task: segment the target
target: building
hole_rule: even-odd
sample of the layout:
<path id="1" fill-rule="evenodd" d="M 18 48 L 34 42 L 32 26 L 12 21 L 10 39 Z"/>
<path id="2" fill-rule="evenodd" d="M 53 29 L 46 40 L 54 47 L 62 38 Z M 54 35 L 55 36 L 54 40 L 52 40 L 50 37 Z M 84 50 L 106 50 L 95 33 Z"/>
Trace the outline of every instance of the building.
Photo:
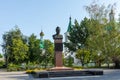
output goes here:
<path id="1" fill-rule="evenodd" d="M 70 57 L 72 57 L 74 61 L 75 66 L 76 65 L 80 64 L 80 60 L 79 60 L 75 57 L 76 53 L 72 51 L 69 51 L 67 47 L 64 47 L 64 58 L 66 58 L 66 59 Z M 67 30 L 65 33 L 65 42 L 69 42 L 68 43 L 70 42 L 67 36 L 69 35 L 69 33 L 71 30 L 73 26 L 72 24 L 71 17 L 69 18 L 69 22 Z"/>
<path id="2" fill-rule="evenodd" d="M 114 21 L 114 18 L 115 14 L 113 8 L 111 8 L 111 12 L 109 14 L 109 19 L 110 21 Z"/>
<path id="3" fill-rule="evenodd" d="M 40 49 L 44 49 L 44 42 L 43 38 L 44 34 L 42 30 L 41 29 L 40 36 Z"/>

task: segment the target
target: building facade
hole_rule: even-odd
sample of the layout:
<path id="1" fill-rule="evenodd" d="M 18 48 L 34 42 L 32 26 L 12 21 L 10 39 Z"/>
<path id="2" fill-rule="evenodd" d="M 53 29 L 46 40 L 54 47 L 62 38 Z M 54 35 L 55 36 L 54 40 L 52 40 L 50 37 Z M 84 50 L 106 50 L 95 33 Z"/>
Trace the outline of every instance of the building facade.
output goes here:
<path id="1" fill-rule="evenodd" d="M 72 57 L 74 61 L 75 66 L 76 65 L 80 64 L 80 60 L 79 60 L 75 57 L 76 55 L 76 53 L 72 51 L 68 51 L 70 50 L 66 47 L 64 47 L 64 58 L 67 59 L 70 57 Z M 65 37 L 65 42 L 68 43 L 70 42 L 68 38 L 69 34 L 69 33 L 71 30 L 73 26 L 72 24 L 71 17 L 69 18 L 69 22 L 67 30 L 64 35 Z"/>

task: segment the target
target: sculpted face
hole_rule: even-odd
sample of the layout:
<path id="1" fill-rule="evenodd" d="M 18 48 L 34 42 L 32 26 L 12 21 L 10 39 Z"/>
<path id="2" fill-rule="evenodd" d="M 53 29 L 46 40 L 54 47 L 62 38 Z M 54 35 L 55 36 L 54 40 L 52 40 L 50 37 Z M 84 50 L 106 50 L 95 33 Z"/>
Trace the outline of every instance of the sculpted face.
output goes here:
<path id="1" fill-rule="evenodd" d="M 56 34 L 59 35 L 60 33 L 60 27 L 57 27 L 56 30 Z"/>
<path id="2" fill-rule="evenodd" d="M 60 33 L 60 27 L 56 27 L 56 34 L 53 35 L 53 39 L 63 39 L 63 37 Z"/>

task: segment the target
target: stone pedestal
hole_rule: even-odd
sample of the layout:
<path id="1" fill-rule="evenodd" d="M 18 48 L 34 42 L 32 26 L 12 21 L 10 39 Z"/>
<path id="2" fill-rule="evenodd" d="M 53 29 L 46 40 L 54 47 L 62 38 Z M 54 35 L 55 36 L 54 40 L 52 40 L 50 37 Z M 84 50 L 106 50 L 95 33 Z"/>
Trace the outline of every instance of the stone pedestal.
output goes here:
<path id="1" fill-rule="evenodd" d="M 62 57 L 62 53 L 60 51 L 56 51 L 55 54 L 55 67 L 62 67 L 63 65 Z"/>
<path id="2" fill-rule="evenodd" d="M 55 67 L 54 67 L 49 70 L 54 71 L 65 71 L 68 70 L 66 71 L 70 70 L 74 70 L 72 68 L 66 67 L 63 66 L 63 61 L 62 57 L 63 59 L 62 55 L 63 47 L 62 38 L 55 38 L 54 41 L 54 53 L 55 57 L 54 55 L 55 63 Z"/>
<path id="3" fill-rule="evenodd" d="M 54 40 L 55 52 L 55 67 L 63 67 L 62 55 L 63 47 L 62 39 L 56 39 Z"/>

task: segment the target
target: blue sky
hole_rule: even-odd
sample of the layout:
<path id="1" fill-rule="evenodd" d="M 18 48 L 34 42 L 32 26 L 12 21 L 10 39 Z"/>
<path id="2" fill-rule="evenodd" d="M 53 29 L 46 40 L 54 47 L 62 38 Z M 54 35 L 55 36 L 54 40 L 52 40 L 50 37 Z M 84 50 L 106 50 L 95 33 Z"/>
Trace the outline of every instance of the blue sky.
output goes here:
<path id="1" fill-rule="evenodd" d="M 73 23 L 75 18 L 76 19 L 80 22 L 84 17 L 88 17 L 88 15 L 85 10 L 84 6 L 87 5 L 88 5 L 94 0 L 0 0 L 0 44 L 2 44 L 2 35 L 6 32 L 14 28 L 15 25 L 19 25 L 18 26 L 24 35 L 30 36 L 33 32 L 39 39 L 39 34 L 41 30 L 42 29 L 45 35 L 44 38 L 46 39 L 50 39 L 52 42 L 52 35 L 55 34 L 55 29 L 57 26 L 61 27 L 61 34 L 65 35 L 63 34 L 66 32 L 68 25 L 70 15 L 72 17 L 72 21 Z M 120 1 L 118 0 L 99 0 L 99 3 L 103 3 L 107 4 L 117 2 L 118 7 L 117 5 L 116 13 L 120 13 Z M 0 53 L 2 53 L 1 48 L 0 46 Z"/>

